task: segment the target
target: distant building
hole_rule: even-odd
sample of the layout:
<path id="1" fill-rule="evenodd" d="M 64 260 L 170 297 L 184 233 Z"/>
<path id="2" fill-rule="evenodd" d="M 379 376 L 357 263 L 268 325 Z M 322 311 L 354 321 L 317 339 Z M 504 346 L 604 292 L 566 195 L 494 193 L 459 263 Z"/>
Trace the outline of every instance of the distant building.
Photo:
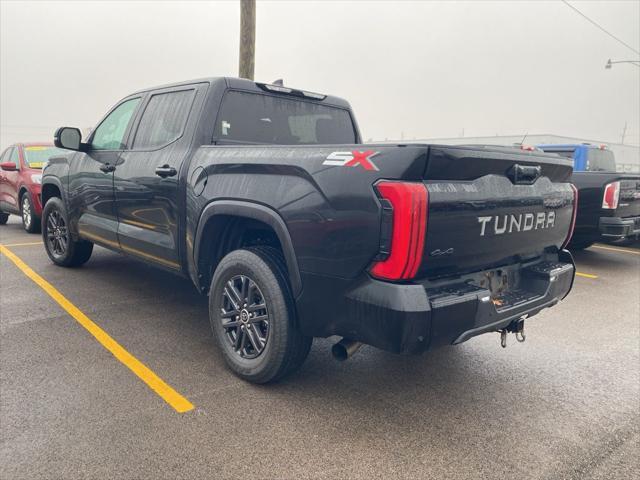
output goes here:
<path id="1" fill-rule="evenodd" d="M 640 173 L 640 147 L 636 146 L 572 137 L 549 134 L 535 134 L 523 135 L 504 136 L 468 137 L 442 138 L 434 138 L 419 140 L 402 140 L 402 143 L 418 143 L 422 142 L 427 143 L 457 145 L 466 144 L 510 145 L 523 143 L 527 145 L 546 144 L 588 143 L 598 145 L 604 144 L 613 152 L 616 160 L 617 170 L 623 172 Z"/>

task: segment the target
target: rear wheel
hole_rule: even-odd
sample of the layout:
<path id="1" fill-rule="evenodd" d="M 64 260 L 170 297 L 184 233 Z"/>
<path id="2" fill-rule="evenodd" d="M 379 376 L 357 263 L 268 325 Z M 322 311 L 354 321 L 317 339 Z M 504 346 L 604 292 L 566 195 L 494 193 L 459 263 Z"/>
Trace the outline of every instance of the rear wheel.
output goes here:
<path id="1" fill-rule="evenodd" d="M 30 193 L 26 192 L 22 195 L 20 204 L 22 221 L 24 229 L 29 233 L 36 233 L 40 231 L 40 218 L 36 217 L 34 211 L 32 202 L 29 194 Z"/>
<path id="2" fill-rule="evenodd" d="M 233 251 L 223 258 L 216 269 L 211 283 L 209 303 L 209 315 L 214 336 L 230 369 L 241 378 L 254 383 L 265 383 L 278 380 L 297 369 L 304 361 L 310 350 L 312 338 L 303 336 L 296 327 L 296 317 L 283 258 L 278 250 L 266 246 Z"/>
<path id="3" fill-rule="evenodd" d="M 68 267 L 80 266 L 88 261 L 92 253 L 93 243 L 82 240 L 74 240 L 68 228 L 68 217 L 62 201 L 58 197 L 54 197 L 47 202 L 43 211 L 42 223 L 43 229 L 42 234 L 45 247 L 48 255 L 53 262 L 58 265 Z"/>
<path id="4" fill-rule="evenodd" d="M 0 213 L 0 225 L 4 225 L 7 223 L 9 216 L 9 214 L 1 212 Z"/>

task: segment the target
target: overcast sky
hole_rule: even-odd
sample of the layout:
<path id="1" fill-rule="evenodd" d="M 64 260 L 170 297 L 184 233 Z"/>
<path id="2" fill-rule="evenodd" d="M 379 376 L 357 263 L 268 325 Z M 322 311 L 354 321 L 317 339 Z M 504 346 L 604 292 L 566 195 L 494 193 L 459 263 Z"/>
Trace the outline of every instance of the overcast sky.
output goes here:
<path id="1" fill-rule="evenodd" d="M 282 77 L 287 85 L 345 97 L 353 105 L 364 139 L 428 138 L 525 133 L 551 133 L 619 143 L 626 120 L 626 143 L 640 144 L 640 68 L 624 63 L 605 71 L 606 60 L 638 60 L 638 56 L 596 28 L 560 1 L 401 2 L 397 1 L 257 1 L 256 80 L 271 81 Z M 0 5 L 0 146 L 17 141 L 50 140 L 56 126 L 92 127 L 112 104 L 136 89 L 170 82 L 210 76 L 238 75 L 239 2 L 123 1 L 34 2 L 1 0 Z M 640 51 L 640 0 L 574 2 L 570 3 L 636 49 Z"/>

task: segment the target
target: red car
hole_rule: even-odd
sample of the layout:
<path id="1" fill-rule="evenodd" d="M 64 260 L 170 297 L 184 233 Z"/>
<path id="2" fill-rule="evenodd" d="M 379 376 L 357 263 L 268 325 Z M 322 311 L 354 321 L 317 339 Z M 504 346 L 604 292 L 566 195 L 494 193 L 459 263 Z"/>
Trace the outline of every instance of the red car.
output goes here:
<path id="1" fill-rule="evenodd" d="M 67 154 L 67 151 L 59 149 L 48 143 L 30 143 L 26 144 L 14 144 L 5 150 L 0 158 L 0 225 L 7 224 L 9 214 L 21 215 L 25 231 L 32 233 L 40 231 L 40 220 L 42 209 L 40 198 L 41 189 L 42 169 L 50 157 L 59 154 Z"/>

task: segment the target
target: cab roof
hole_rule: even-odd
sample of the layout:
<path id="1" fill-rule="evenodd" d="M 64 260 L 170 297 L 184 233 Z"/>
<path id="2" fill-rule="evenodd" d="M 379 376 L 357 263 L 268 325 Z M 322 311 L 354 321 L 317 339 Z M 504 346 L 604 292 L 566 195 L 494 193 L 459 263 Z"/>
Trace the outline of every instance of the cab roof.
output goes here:
<path id="1" fill-rule="evenodd" d="M 209 77 L 204 78 L 178 82 L 148 88 L 137 91 L 131 94 L 140 94 L 158 90 L 171 88 L 190 85 L 206 83 L 213 86 L 218 86 L 225 89 L 231 89 L 248 91 L 263 94 L 276 95 L 286 97 L 290 95 L 271 91 L 267 92 L 259 86 L 260 84 L 267 85 L 271 85 L 267 82 L 257 82 L 246 79 L 234 77 Z M 350 105 L 345 99 L 327 94 L 322 100 L 309 98 L 304 98 L 303 101 L 310 101 L 350 109 Z M 295 88 L 285 84 L 284 87 L 291 88 Z"/>

